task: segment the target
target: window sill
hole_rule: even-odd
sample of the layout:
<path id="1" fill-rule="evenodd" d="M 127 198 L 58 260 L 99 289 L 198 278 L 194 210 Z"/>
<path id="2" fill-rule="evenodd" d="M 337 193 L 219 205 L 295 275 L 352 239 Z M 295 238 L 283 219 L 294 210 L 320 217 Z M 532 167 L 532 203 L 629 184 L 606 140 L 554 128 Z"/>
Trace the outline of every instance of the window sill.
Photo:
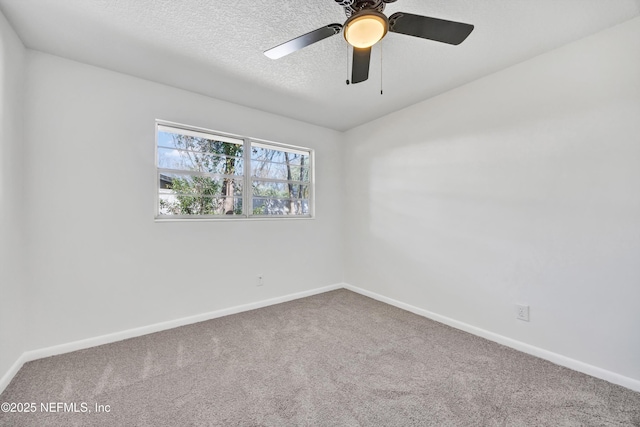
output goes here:
<path id="1" fill-rule="evenodd" d="M 160 216 L 154 217 L 154 222 L 162 223 L 165 222 L 209 222 L 207 221 L 216 222 L 239 221 L 276 221 L 299 220 L 314 220 L 316 216 L 263 216 L 241 217 L 232 216 L 226 217 L 212 217 L 190 218 L 176 218 Z"/>

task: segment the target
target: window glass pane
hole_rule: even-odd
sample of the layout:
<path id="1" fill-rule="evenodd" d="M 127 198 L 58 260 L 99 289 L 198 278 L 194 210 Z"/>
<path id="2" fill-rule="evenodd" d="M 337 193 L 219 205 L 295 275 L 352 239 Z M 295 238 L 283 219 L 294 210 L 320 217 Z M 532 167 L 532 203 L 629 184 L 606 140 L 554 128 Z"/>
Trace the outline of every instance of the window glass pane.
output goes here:
<path id="1" fill-rule="evenodd" d="M 236 143 L 225 141 L 216 140 L 215 135 L 211 135 L 211 138 L 198 137 L 190 135 L 171 132 L 158 131 L 158 147 L 162 147 L 175 149 L 188 150 L 199 153 L 205 153 L 239 157 L 243 157 L 243 149 L 242 140 Z M 175 132 L 181 132 L 177 128 Z"/>
<path id="2" fill-rule="evenodd" d="M 159 173 L 159 186 L 161 193 L 176 194 L 219 196 L 234 195 L 238 197 L 242 197 L 242 179 L 236 179 L 219 178 L 207 176 L 165 173 Z"/>
<path id="3" fill-rule="evenodd" d="M 232 175 L 243 175 L 243 160 L 232 157 L 207 153 L 200 153 L 172 148 L 158 148 L 158 166 L 165 169 L 184 170 L 199 172 Z"/>
<path id="4" fill-rule="evenodd" d="M 286 199 L 277 199 L 271 198 L 253 197 L 252 210 L 253 215 L 309 215 L 309 201 L 305 199 L 296 200 Z"/>
<path id="5" fill-rule="evenodd" d="M 252 183 L 253 196 L 276 198 L 285 198 L 290 199 L 305 198 L 309 198 L 309 186 L 307 185 L 279 182 L 258 181 L 254 180 Z"/>
<path id="6" fill-rule="evenodd" d="M 251 165 L 252 169 L 252 176 L 259 178 L 276 179 L 309 182 L 309 169 L 307 165 L 302 166 L 283 163 L 275 163 L 263 161 L 257 161 L 253 160 Z"/>
<path id="7" fill-rule="evenodd" d="M 160 192 L 159 197 L 160 215 L 191 215 L 195 216 L 208 215 L 242 215 L 242 198 L 234 197 L 221 197 L 202 195 L 177 195 L 169 193 Z"/>
<path id="8" fill-rule="evenodd" d="M 262 162 L 263 161 L 279 163 L 288 163 L 292 165 L 309 165 L 309 158 L 308 154 L 302 154 L 297 152 L 287 151 L 286 149 L 268 148 L 258 145 L 252 145 L 251 152 L 251 159 Z"/>
<path id="9" fill-rule="evenodd" d="M 309 165 L 309 156 L 307 155 L 295 154 L 290 154 L 289 157 L 289 161 L 288 163 L 295 166 L 301 166 Z"/>

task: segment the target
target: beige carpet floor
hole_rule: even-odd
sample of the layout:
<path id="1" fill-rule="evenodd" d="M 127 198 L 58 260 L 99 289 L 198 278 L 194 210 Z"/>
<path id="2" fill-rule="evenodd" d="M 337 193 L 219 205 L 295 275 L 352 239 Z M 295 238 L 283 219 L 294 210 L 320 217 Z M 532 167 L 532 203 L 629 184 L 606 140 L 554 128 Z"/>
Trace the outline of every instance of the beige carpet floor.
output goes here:
<path id="1" fill-rule="evenodd" d="M 132 339 L 27 363 L 0 397 L 0 402 L 37 403 L 36 413 L 0 413 L 0 426 L 423 426 L 640 426 L 640 394 L 595 378 L 556 365 L 345 290 L 341 290 Z M 76 412 L 42 412 L 41 403 L 76 403 Z M 109 405 L 110 412 L 95 412 L 96 405 Z"/>

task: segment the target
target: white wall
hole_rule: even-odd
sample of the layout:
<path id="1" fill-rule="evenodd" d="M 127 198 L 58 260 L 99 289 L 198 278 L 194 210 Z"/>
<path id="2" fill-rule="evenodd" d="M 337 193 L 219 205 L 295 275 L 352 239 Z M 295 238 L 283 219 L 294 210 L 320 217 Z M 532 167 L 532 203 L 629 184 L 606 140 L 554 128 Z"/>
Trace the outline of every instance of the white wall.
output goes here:
<path id="1" fill-rule="evenodd" d="M 113 72 L 29 50 L 27 65 L 27 93 L 25 102 L 28 180 L 27 189 L 28 252 L 33 286 L 29 350 L 162 322 L 342 282 L 342 255 L 339 249 L 341 192 L 340 133 Z M 273 221 L 154 222 L 155 166 L 155 118 L 311 148 L 317 151 L 316 219 Z M 264 274 L 265 286 L 256 288 L 257 274 Z"/>
<path id="2" fill-rule="evenodd" d="M 347 132 L 346 167 L 347 235 L 345 269 L 345 282 L 414 306 L 635 379 L 640 380 L 640 105 L 640 17 L 633 20 Z M 529 324 L 515 319 L 514 303 L 531 305 L 531 320 Z"/>
<path id="3" fill-rule="evenodd" d="M 24 255 L 22 209 L 23 172 L 22 153 L 23 136 L 22 131 L 22 112 L 23 78 L 25 63 L 25 50 L 21 42 L 2 14 L 0 12 L 0 379 L 16 361 L 24 349 L 25 319 L 23 315 L 26 308 L 26 301 L 24 269 Z"/>

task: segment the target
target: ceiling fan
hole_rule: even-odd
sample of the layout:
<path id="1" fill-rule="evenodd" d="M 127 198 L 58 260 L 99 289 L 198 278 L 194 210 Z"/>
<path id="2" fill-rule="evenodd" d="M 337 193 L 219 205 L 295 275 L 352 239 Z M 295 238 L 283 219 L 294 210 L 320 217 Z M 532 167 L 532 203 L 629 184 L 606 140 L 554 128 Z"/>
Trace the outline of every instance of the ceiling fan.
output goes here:
<path id="1" fill-rule="evenodd" d="M 278 59 L 324 39 L 342 32 L 346 41 L 353 47 L 353 59 L 351 83 L 359 83 L 368 79 L 371 50 L 373 45 L 380 41 L 388 32 L 393 32 L 441 42 L 453 45 L 457 45 L 464 41 L 474 29 L 473 25 L 424 16 L 401 12 L 394 13 L 388 18 L 383 13 L 386 4 L 397 0 L 334 0 L 345 9 L 347 19 L 343 25 L 336 23 L 320 28 L 281 44 L 264 52 L 266 56 L 272 59 Z"/>

